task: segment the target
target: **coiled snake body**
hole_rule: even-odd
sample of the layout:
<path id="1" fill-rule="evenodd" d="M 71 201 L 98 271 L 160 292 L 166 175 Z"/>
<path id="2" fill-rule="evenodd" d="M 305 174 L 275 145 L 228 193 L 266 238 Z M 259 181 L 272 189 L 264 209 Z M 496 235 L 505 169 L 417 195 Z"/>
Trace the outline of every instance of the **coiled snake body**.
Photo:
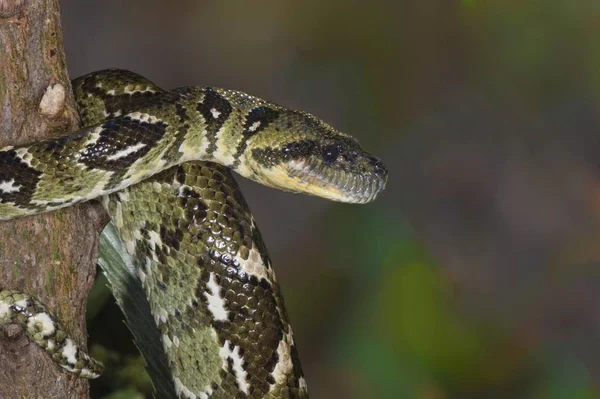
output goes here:
<path id="1" fill-rule="evenodd" d="M 371 201 L 385 186 L 388 172 L 380 161 L 362 150 L 356 141 L 307 113 L 287 109 L 234 90 L 188 87 L 166 92 L 139 75 L 123 70 L 103 70 L 74 80 L 73 88 L 85 129 L 62 138 L 0 149 L 0 221 L 70 206 L 81 201 L 101 198 L 120 234 L 142 284 L 160 334 L 178 396 L 185 398 L 302 398 L 308 396 L 291 330 L 271 263 L 252 215 L 232 175 L 231 170 L 262 184 L 288 191 L 306 193 L 344 202 L 363 203 Z M 100 374 L 102 366 L 77 347 L 51 313 L 32 297 L 0 286 L 0 324 L 21 323 L 29 337 L 46 350 L 64 369 L 92 378 Z"/>

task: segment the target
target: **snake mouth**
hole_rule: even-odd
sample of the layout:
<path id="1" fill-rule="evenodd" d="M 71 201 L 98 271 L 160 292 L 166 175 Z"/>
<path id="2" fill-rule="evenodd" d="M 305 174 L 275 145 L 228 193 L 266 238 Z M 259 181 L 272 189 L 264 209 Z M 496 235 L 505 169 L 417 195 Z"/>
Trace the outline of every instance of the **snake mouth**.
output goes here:
<path id="1" fill-rule="evenodd" d="M 387 168 L 376 158 L 370 158 L 370 167 L 366 170 L 359 172 L 332 167 L 313 157 L 307 159 L 290 161 L 286 166 L 287 171 L 291 178 L 297 181 L 303 189 L 299 191 L 323 197 L 340 202 L 361 204 L 373 201 L 385 188 L 387 181 Z"/>

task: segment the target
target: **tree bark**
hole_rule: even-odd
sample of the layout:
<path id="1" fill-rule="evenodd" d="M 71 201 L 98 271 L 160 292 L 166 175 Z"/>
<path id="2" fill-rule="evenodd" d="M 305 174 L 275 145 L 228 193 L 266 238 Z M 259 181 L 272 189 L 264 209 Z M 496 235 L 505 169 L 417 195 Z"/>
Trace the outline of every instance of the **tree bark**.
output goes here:
<path id="1" fill-rule="evenodd" d="M 0 0 L 0 146 L 22 144 L 62 134 L 80 128 L 66 68 L 60 19 L 59 0 Z M 79 344 L 86 344 L 85 316 L 87 295 L 94 279 L 99 232 L 105 220 L 96 205 L 84 204 L 61 211 L 0 223 L 0 287 L 31 293 L 47 305 L 60 319 Z M 21 334 L 20 328 L 10 327 L 0 329 L 0 398 L 86 398 L 89 390 L 87 381 L 64 371 L 53 363 L 48 355 Z"/>

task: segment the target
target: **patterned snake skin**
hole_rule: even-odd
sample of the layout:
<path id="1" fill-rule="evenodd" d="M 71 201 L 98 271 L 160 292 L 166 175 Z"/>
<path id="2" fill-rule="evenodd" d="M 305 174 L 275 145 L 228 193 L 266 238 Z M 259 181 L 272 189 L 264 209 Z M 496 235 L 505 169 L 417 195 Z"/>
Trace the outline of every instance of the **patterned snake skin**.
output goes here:
<path id="1" fill-rule="evenodd" d="M 282 298 L 266 249 L 253 218 L 230 170 L 262 184 L 288 191 L 305 193 L 343 202 L 362 203 L 371 202 L 386 185 L 387 171 L 383 163 L 360 148 L 357 142 L 306 112 L 290 110 L 237 91 L 189 87 L 166 92 L 137 74 L 121 70 L 104 70 L 76 79 L 72 84 L 84 125 L 91 127 L 59 139 L 0 149 L 0 221 L 70 206 L 81 201 L 101 198 L 122 238 L 146 294 L 163 344 L 178 396 L 184 398 L 307 398 L 308 393 Z M 6 290 L 0 292 L 0 324 L 16 323 L 61 366 L 84 377 L 95 378 L 103 369 L 71 340 L 51 312 L 29 295 Z"/>

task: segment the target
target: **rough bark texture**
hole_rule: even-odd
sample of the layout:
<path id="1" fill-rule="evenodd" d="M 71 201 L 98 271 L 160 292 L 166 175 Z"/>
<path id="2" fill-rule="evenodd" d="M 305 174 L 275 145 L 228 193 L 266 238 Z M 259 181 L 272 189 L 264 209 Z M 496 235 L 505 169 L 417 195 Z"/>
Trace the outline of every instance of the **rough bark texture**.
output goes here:
<path id="1" fill-rule="evenodd" d="M 0 146 L 26 143 L 77 129 L 78 123 L 65 62 L 58 0 L 0 0 Z M 93 205 L 85 204 L 54 213 L 0 223 L 0 287 L 24 291 L 35 295 L 59 316 L 66 328 L 80 344 L 86 341 L 85 315 L 87 294 L 94 280 L 98 237 L 103 221 L 102 213 Z M 55 365 L 45 353 L 26 339 L 21 333 L 20 328 L 10 327 L 0 329 L 0 398 L 82 398 L 88 396 L 88 381 L 66 373 Z"/>

